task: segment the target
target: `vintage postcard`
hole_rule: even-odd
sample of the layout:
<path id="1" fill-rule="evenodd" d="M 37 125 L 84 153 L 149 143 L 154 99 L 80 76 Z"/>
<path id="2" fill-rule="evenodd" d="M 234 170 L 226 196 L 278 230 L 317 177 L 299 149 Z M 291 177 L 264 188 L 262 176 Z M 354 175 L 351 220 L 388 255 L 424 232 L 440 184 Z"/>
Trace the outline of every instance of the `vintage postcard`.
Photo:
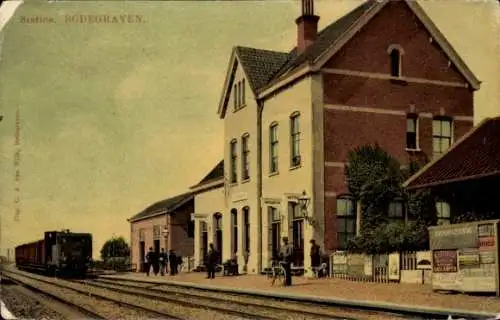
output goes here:
<path id="1" fill-rule="evenodd" d="M 177 319 L 452 319 L 493 318 L 500 313 L 500 1 L 492 0 L 356 0 L 182 1 L 0 0 L 0 227 L 1 319 L 121 319 L 154 318 Z"/>

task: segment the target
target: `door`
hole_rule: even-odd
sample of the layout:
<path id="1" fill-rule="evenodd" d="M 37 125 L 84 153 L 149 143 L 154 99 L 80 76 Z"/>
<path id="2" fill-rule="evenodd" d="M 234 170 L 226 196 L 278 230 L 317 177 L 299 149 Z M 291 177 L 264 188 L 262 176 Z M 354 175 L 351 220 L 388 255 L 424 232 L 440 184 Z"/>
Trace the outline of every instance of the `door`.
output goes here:
<path id="1" fill-rule="evenodd" d="M 304 234 L 303 236 L 304 220 L 302 219 L 294 219 L 293 222 L 293 235 L 294 257 L 294 265 L 299 266 L 303 266 L 304 264 Z"/>
<path id="2" fill-rule="evenodd" d="M 204 260 L 208 252 L 208 233 L 207 231 L 203 231 L 202 234 L 201 244 L 202 248 L 202 259 Z"/>
<path id="3" fill-rule="evenodd" d="M 216 248 L 218 252 L 218 263 L 221 264 L 222 264 L 222 257 L 223 243 L 222 230 L 217 230 L 216 233 Z"/>
<path id="4" fill-rule="evenodd" d="M 276 222 L 272 223 L 272 240 L 271 238 L 272 244 L 272 260 L 276 260 L 279 258 L 280 242 L 280 228 L 280 224 L 279 222 Z"/>
<path id="5" fill-rule="evenodd" d="M 144 272 L 144 267 L 145 249 L 145 242 L 143 241 L 142 240 L 139 244 L 139 268 L 140 272 Z"/>

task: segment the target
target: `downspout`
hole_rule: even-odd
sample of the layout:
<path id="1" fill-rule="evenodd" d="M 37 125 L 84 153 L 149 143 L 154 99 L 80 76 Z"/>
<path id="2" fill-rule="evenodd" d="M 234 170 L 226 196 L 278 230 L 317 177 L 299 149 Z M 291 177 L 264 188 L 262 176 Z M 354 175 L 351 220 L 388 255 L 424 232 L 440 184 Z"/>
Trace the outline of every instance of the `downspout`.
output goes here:
<path id="1" fill-rule="evenodd" d="M 258 230 L 258 257 L 257 272 L 261 275 L 262 269 L 263 243 L 262 239 L 263 233 L 263 229 L 262 222 L 263 224 L 262 213 L 262 118 L 263 108 L 264 104 L 262 100 L 257 100 L 257 106 L 258 110 L 257 117 L 257 200 Z"/>

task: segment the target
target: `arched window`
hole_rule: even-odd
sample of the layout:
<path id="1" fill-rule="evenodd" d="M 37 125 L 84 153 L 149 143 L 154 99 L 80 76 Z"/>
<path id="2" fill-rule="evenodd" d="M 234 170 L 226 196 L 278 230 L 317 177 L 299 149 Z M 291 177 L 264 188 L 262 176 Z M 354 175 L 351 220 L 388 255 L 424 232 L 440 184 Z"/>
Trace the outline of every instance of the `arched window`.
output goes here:
<path id="1" fill-rule="evenodd" d="M 352 198 L 348 195 L 344 196 L 338 197 L 336 202 L 337 206 L 336 210 L 337 216 L 337 238 L 338 248 L 342 250 L 347 249 L 347 245 L 348 241 L 356 236 L 356 215 L 355 204 Z"/>
<path id="2" fill-rule="evenodd" d="M 236 139 L 233 139 L 230 143 L 230 160 L 231 158 L 230 167 L 230 179 L 231 183 L 236 183 L 237 181 L 237 143 Z"/>
<path id="3" fill-rule="evenodd" d="M 290 147 L 291 163 L 291 167 L 296 167 L 301 164 L 300 147 L 300 129 L 299 125 L 300 113 L 295 111 L 290 117 Z"/>
<path id="4" fill-rule="evenodd" d="M 400 45 L 394 44 L 390 45 L 387 51 L 390 56 L 390 60 L 391 74 L 392 77 L 400 77 L 402 73 L 402 55 L 404 55 L 404 51 L 402 47 Z"/>
<path id="5" fill-rule="evenodd" d="M 278 171 L 278 123 L 274 122 L 270 125 L 269 138 L 270 143 L 269 148 L 270 148 L 269 155 L 269 162 L 270 160 L 269 169 L 269 173 L 277 173 Z"/>
<path id="6" fill-rule="evenodd" d="M 249 173 L 249 135 L 250 134 L 246 133 L 242 135 L 242 143 L 241 147 L 242 157 L 242 180 L 247 180 L 250 178 Z"/>

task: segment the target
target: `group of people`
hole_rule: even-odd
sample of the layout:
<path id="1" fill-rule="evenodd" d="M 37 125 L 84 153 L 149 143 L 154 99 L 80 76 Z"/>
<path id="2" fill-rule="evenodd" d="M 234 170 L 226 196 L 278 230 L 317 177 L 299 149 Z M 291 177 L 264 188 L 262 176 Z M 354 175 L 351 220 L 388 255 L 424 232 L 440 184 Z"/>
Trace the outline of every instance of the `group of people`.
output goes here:
<path id="1" fill-rule="evenodd" d="M 294 259 L 294 249 L 292 245 L 288 242 L 288 237 L 283 237 L 282 240 L 283 244 L 280 248 L 279 253 L 279 260 L 285 271 L 285 286 L 291 286 L 292 282 L 291 265 Z M 311 265 L 313 270 L 317 270 L 321 263 L 321 255 L 320 246 L 316 243 L 314 239 L 310 239 L 311 247 L 310 255 L 311 261 Z"/>
<path id="2" fill-rule="evenodd" d="M 170 275 L 174 275 L 178 274 L 178 267 L 182 262 L 182 257 L 177 255 L 174 250 L 170 250 L 167 254 L 163 247 L 159 253 L 155 251 L 150 247 L 148 252 L 145 257 L 144 262 L 145 271 L 147 276 L 149 276 L 152 268 L 155 276 L 159 273 L 163 276 L 163 275 L 168 274 L 168 265 L 170 268 Z"/>

